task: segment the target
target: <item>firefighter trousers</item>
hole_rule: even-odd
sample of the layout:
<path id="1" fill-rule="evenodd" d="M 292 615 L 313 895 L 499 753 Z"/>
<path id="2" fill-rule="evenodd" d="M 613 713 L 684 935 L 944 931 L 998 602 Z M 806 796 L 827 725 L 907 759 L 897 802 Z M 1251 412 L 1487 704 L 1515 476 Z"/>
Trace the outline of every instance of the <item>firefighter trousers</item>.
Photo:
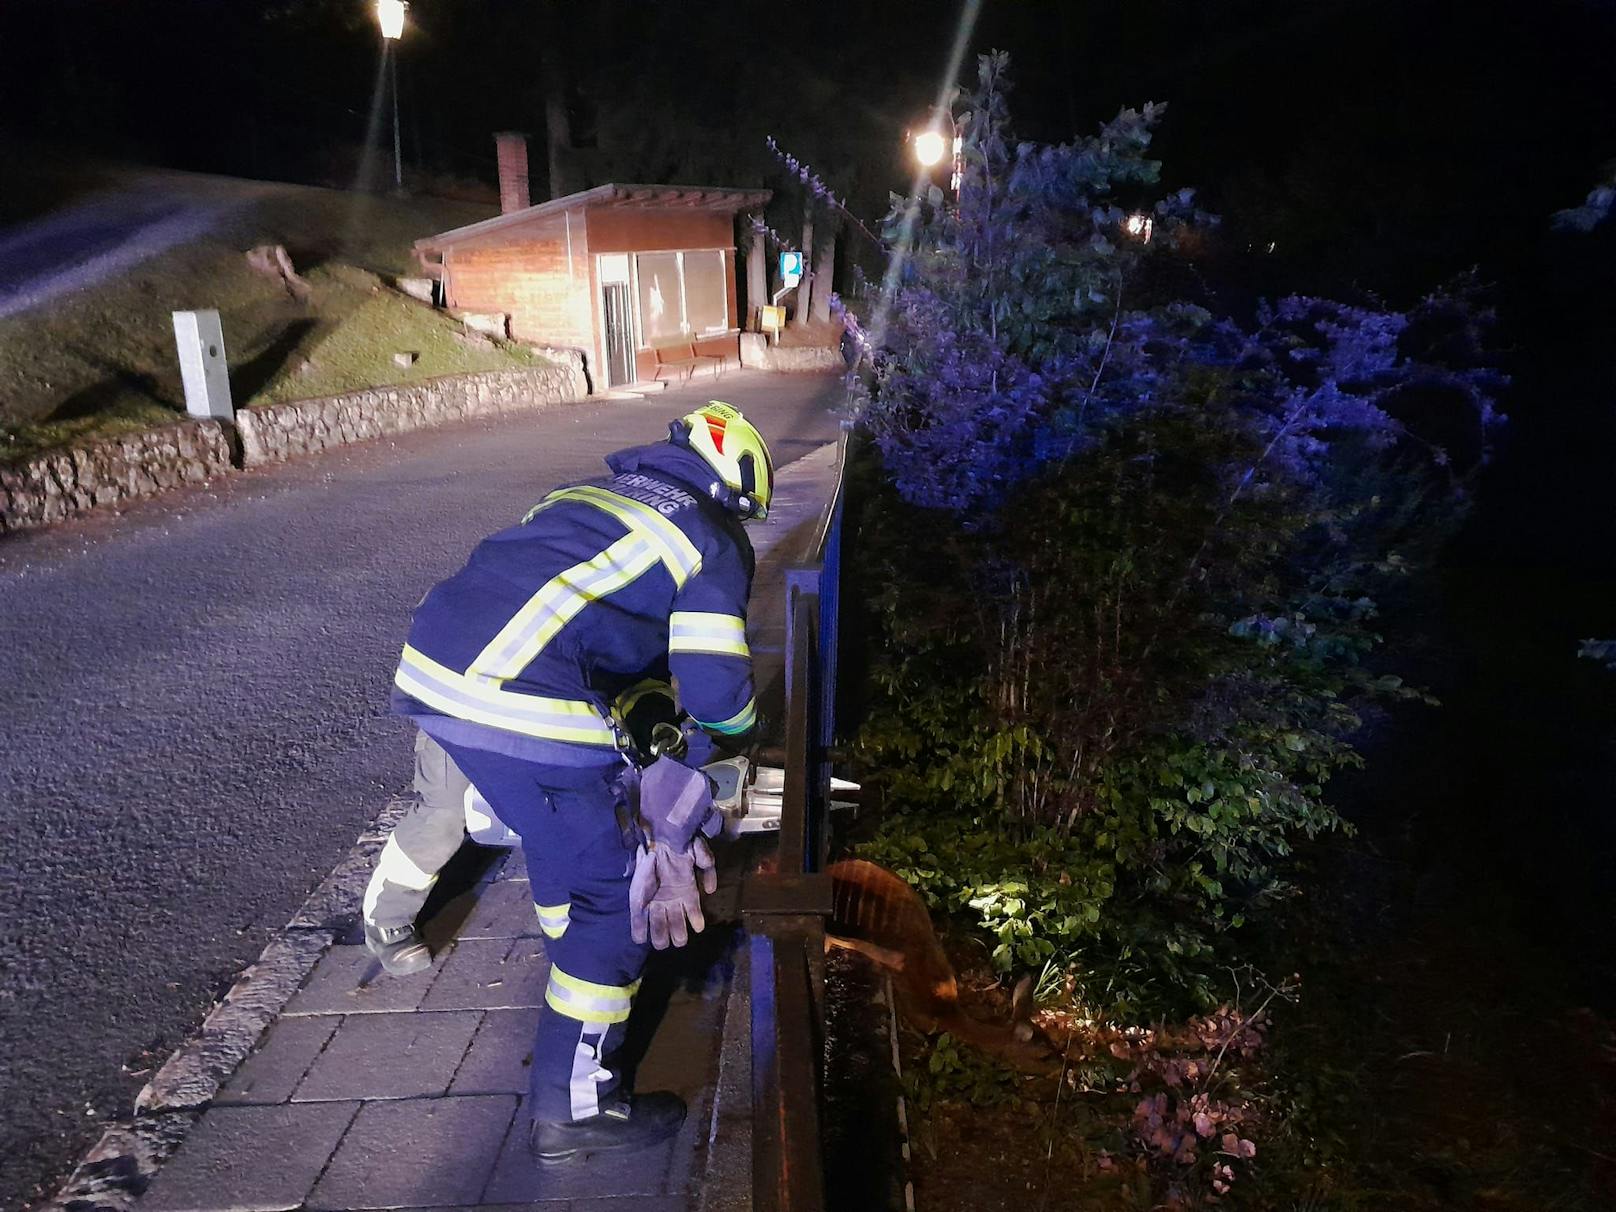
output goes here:
<path id="1" fill-rule="evenodd" d="M 449 745 L 449 754 L 488 802 L 495 814 L 521 837 L 549 960 L 548 982 L 531 1055 L 529 1114 L 537 1121 L 559 1122 L 589 1118 L 611 1107 L 621 1092 L 622 1073 L 617 1054 L 650 946 L 633 942 L 630 929 L 629 892 L 637 839 L 631 827 L 622 763 L 577 769 L 536 764 L 499 753 Z"/>
<path id="2" fill-rule="evenodd" d="M 364 918 L 373 925 L 390 928 L 414 924 L 440 873 L 465 840 L 465 809 L 466 777 L 433 739 L 423 732 L 416 733 L 413 803 L 394 829 L 379 856 L 363 900 Z"/>

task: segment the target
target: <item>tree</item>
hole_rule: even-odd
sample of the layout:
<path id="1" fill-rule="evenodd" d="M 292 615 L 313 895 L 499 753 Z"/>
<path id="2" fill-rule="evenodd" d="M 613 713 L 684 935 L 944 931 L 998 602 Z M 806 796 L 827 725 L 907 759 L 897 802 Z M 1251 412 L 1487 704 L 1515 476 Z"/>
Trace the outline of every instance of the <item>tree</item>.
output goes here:
<path id="1" fill-rule="evenodd" d="M 837 239 L 835 227 L 828 225 L 818 237 L 814 258 L 813 275 L 815 282 L 811 314 L 812 322 L 823 325 L 830 321 L 831 302 L 834 291 L 834 273 L 836 261 Z"/>
<path id="2" fill-rule="evenodd" d="M 748 240 L 746 256 L 747 289 L 746 294 L 746 315 L 745 326 L 748 331 L 759 331 L 759 310 L 768 303 L 768 266 L 766 246 L 766 229 L 760 218 L 753 215 L 748 217 Z"/>
<path id="3" fill-rule="evenodd" d="M 1602 179 L 1589 193 L 1581 205 L 1556 211 L 1553 222 L 1558 228 L 1589 233 L 1607 218 L 1616 202 L 1616 169 L 1607 169 Z"/>
<path id="4" fill-rule="evenodd" d="M 1437 291 L 1407 313 L 1298 295 L 1261 305 L 1249 320 L 1215 313 L 1184 264 L 1216 231 L 1189 189 L 1163 193 L 1149 147 L 1163 108 L 1125 109 L 1093 136 L 1054 146 L 1015 142 L 1009 127 L 1009 60 L 985 55 L 963 116 L 965 171 L 956 206 L 934 191 L 920 218 L 880 335 L 875 382 L 864 413 L 891 497 L 868 509 L 859 537 L 879 624 L 872 711 L 861 741 L 900 812 L 877 843 L 878 855 L 995 934 L 998 965 L 1038 965 L 1055 956 L 1115 978 L 1118 956 L 1135 955 L 1135 975 L 1111 988 L 1139 991 L 1140 970 L 1170 976 L 1173 990 L 1199 990 L 1220 934 L 1278 895 L 1294 839 L 1341 825 L 1320 789 L 1333 771 L 1354 761 L 1355 703 L 1414 692 L 1374 669 L 1376 601 L 1450 533 L 1499 420 L 1491 401 L 1501 379 L 1477 363 L 1480 314 L 1471 282 Z M 888 224 L 896 239 L 909 202 L 899 199 Z"/>
<path id="5" fill-rule="evenodd" d="M 814 280 L 814 198 L 810 192 L 804 198 L 801 234 L 802 276 L 797 288 L 795 313 L 793 317 L 793 327 L 806 328 L 810 322 L 815 287 Z"/>
<path id="6" fill-rule="evenodd" d="M 565 197 L 580 188 L 571 163 L 573 139 L 567 99 L 566 57 L 562 37 L 566 24 L 562 18 L 561 6 L 553 1 L 543 6 L 550 35 L 542 38 L 540 68 L 544 91 L 544 105 L 549 191 L 551 199 Z"/>

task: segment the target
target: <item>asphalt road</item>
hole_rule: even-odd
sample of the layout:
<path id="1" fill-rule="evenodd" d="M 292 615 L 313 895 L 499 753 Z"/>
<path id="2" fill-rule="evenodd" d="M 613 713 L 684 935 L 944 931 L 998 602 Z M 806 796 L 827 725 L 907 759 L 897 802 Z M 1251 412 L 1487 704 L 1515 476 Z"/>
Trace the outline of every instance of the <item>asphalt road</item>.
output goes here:
<path id="1" fill-rule="evenodd" d="M 408 779 L 410 730 L 386 713 L 387 688 L 412 606 L 486 534 L 513 521 L 556 482 L 597 474 L 607 451 L 664 436 L 667 419 L 718 393 L 757 420 L 783 465 L 836 437 L 839 379 L 732 372 L 717 390 L 563 406 L 524 419 L 469 425 L 364 446 L 283 467 L 242 474 L 109 517 L 0 541 L 0 1206 L 14 1207 L 52 1189 L 107 1119 L 125 1115 L 140 1086 L 351 845 L 362 826 Z"/>

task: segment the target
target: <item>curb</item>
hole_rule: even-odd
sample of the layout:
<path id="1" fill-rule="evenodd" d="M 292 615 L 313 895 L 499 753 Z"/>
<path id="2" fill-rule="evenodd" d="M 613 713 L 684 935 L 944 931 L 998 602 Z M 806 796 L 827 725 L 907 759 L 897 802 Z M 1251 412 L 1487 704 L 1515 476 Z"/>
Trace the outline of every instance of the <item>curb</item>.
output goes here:
<path id="1" fill-rule="evenodd" d="M 374 857 L 411 801 L 406 795 L 391 797 L 362 832 L 346 857 L 332 870 L 255 961 L 241 973 L 192 1037 L 175 1050 L 136 1097 L 134 1118 L 112 1124 L 80 1161 L 54 1198 L 38 1206 L 38 1212 L 125 1212 L 140 1198 L 163 1163 L 174 1153 L 220 1088 L 255 1047 L 321 957 L 356 921 Z"/>
<path id="2" fill-rule="evenodd" d="M 753 1212 L 751 1051 L 750 1042 L 750 950 L 745 929 L 741 926 L 723 1019 L 717 1079 L 711 1100 L 706 1157 L 699 1194 L 699 1212 Z"/>

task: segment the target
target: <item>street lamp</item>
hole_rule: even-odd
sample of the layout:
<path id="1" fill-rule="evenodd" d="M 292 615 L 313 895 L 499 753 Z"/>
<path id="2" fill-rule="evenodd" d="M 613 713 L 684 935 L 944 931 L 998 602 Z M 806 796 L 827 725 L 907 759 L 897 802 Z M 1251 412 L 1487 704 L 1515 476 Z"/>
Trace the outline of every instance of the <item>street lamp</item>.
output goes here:
<path id="1" fill-rule="evenodd" d="M 941 161 L 946 150 L 946 144 L 942 135 L 934 130 L 927 130 L 914 138 L 914 149 L 917 160 L 927 168 L 933 167 Z"/>
<path id="2" fill-rule="evenodd" d="M 913 148 L 917 161 L 924 167 L 928 169 L 938 165 L 950 150 L 949 140 L 935 124 L 913 138 Z M 938 112 L 939 119 L 946 118 L 952 132 L 952 162 L 950 189 L 957 195 L 962 182 L 962 162 L 963 141 L 957 124 L 951 112 L 944 109 Z"/>
<path id="3" fill-rule="evenodd" d="M 408 3 L 403 0 L 377 0 L 375 8 L 383 39 L 391 41 L 399 39 L 402 35 Z"/>
<path id="4" fill-rule="evenodd" d="M 402 191 L 402 179 L 398 89 L 397 78 L 397 54 L 392 44 L 402 37 L 408 3 L 404 0 L 376 0 L 376 16 L 384 43 L 384 53 L 387 57 L 390 71 L 390 86 L 392 98 L 394 164 L 395 168 L 395 190 Z"/>

